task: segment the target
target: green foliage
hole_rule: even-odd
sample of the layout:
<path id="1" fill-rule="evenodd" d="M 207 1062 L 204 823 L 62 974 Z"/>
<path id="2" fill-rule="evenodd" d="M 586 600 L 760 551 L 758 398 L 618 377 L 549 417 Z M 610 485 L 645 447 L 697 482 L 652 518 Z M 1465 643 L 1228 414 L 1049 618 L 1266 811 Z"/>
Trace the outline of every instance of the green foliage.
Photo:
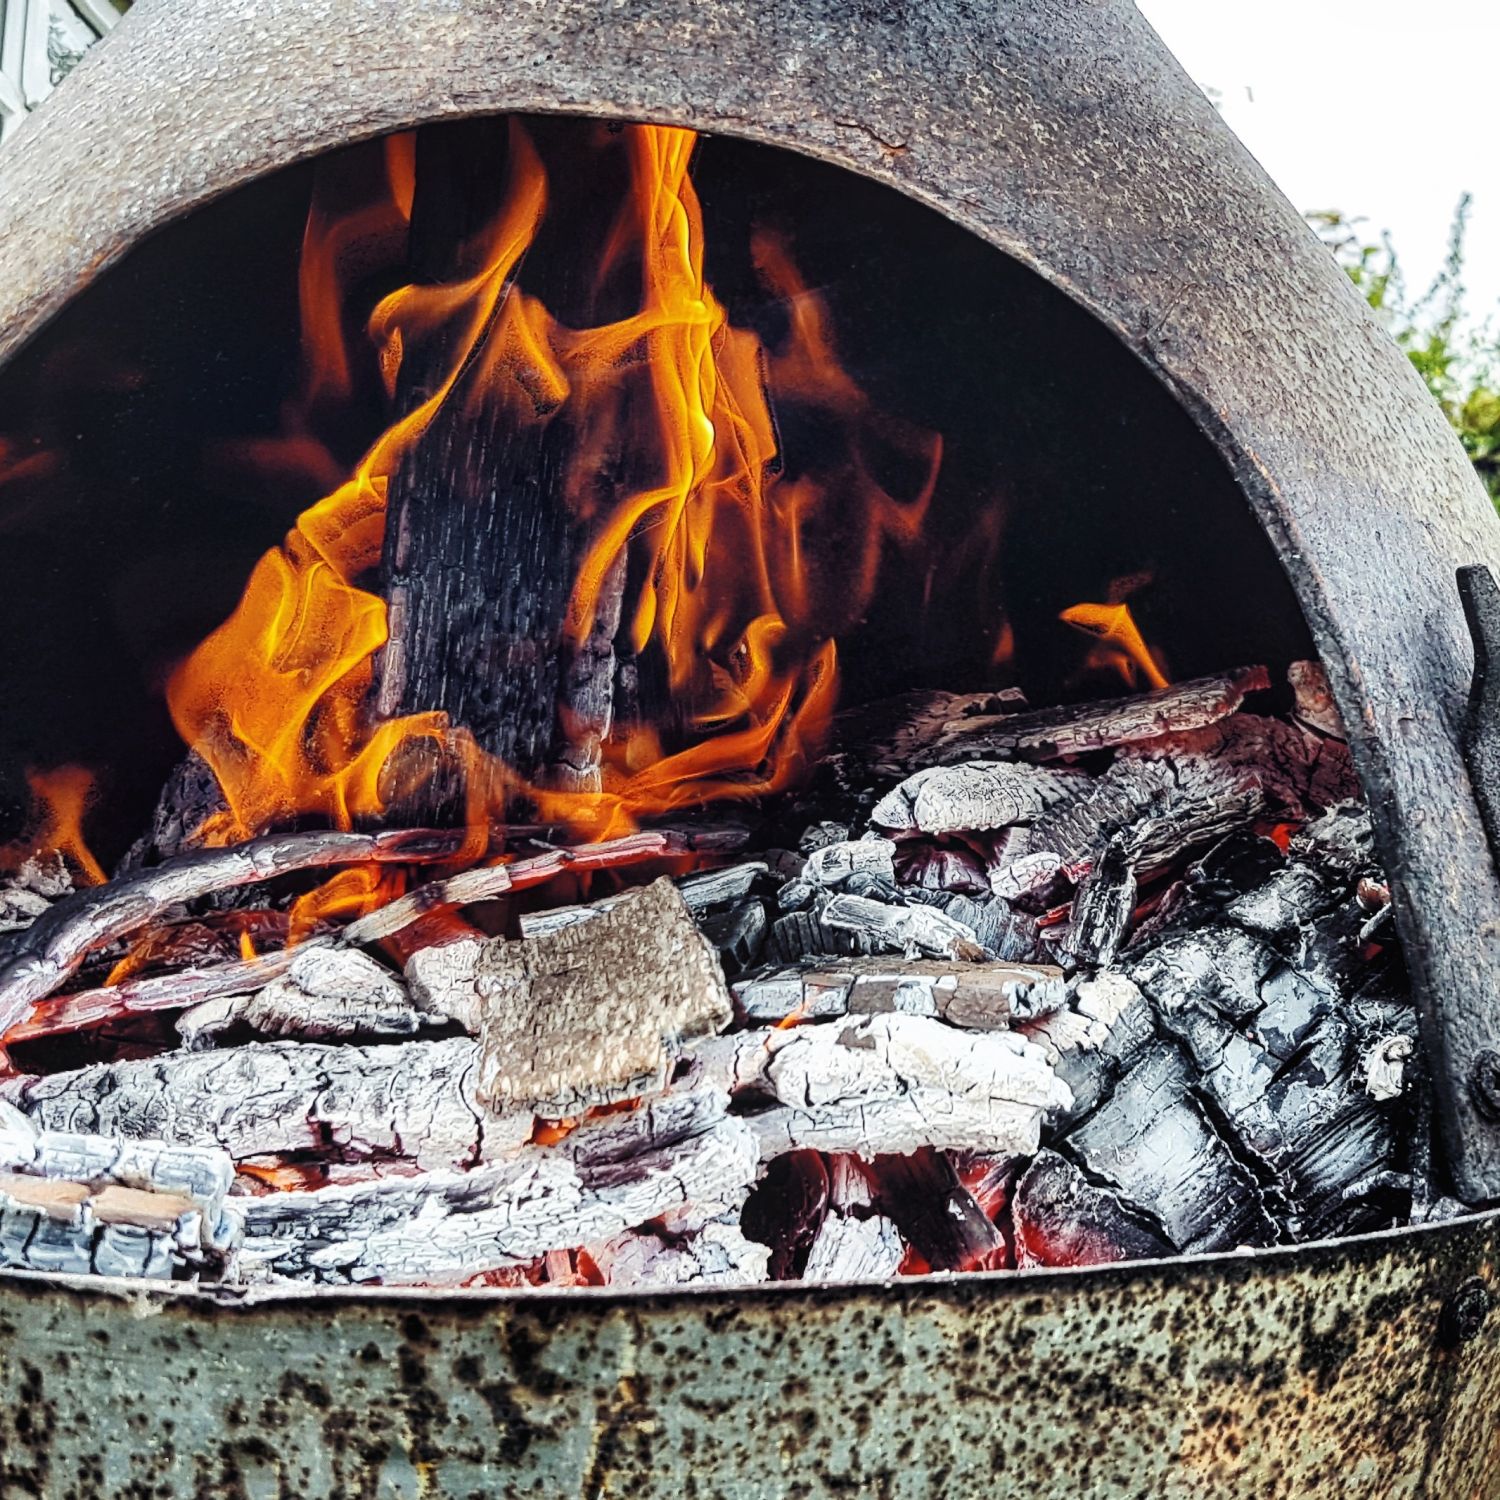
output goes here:
<path id="1" fill-rule="evenodd" d="M 1429 287 L 1417 298 L 1409 295 L 1395 248 L 1387 235 L 1372 244 L 1360 227 L 1363 222 L 1332 211 L 1308 214 L 1310 222 L 1412 363 L 1449 420 L 1496 505 L 1500 510 L 1500 342 L 1490 321 L 1474 324 L 1466 310 L 1463 274 L 1470 199 L 1466 194 L 1455 211 L 1444 265 Z"/>

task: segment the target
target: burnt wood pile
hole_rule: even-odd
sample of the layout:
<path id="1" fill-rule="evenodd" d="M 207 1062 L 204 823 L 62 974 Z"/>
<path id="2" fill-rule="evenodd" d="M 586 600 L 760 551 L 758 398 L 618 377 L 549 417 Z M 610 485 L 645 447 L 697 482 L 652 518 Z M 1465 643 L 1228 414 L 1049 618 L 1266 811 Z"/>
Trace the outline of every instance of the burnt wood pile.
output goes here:
<path id="1" fill-rule="evenodd" d="M 510 829 L 504 861 L 450 874 L 458 833 L 282 833 L 229 849 L 192 849 L 191 766 L 128 867 L 105 885 L 74 892 L 60 859 L 33 858 L 0 891 L 0 1008 L 12 1071 L 0 1086 L 0 1263 L 34 1269 L 185 1278 L 448 1285 L 729 1283 L 1091 1263 L 1289 1243 L 1459 1214 L 1436 1158 L 1417 1030 L 1386 888 L 1344 739 L 1318 668 L 1299 662 L 1279 682 L 1257 667 L 1112 702 L 1031 712 L 1014 694 L 914 695 L 844 715 L 830 752 L 799 791 L 729 824 L 699 820 L 574 849 L 549 845 L 547 829 Z M 286 948 L 288 906 L 306 872 L 382 863 L 436 870 L 402 897 Z"/>

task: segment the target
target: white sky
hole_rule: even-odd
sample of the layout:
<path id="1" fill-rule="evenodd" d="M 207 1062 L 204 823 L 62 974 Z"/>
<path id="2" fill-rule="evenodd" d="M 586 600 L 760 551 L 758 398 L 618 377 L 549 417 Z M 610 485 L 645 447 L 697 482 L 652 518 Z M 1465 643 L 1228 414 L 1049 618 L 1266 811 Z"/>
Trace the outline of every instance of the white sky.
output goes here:
<path id="1" fill-rule="evenodd" d="M 1468 256 L 1469 311 L 1482 320 L 1500 311 L 1500 0 L 1137 0 L 1139 7 L 1201 87 L 1219 91 L 1223 116 L 1296 206 L 1303 211 L 1332 208 L 1367 219 L 1367 230 L 1391 230 L 1411 294 L 1421 293 L 1441 265 L 1454 206 L 1465 190 L 1474 194 Z"/>

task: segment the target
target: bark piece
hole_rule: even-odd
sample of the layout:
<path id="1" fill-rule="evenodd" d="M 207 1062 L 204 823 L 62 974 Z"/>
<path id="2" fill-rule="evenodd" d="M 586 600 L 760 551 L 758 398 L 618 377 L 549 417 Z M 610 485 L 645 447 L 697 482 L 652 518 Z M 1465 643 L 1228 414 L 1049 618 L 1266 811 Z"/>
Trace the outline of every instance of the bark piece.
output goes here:
<path id="1" fill-rule="evenodd" d="M 1123 1261 L 1159 1258 L 1173 1254 L 1173 1247 L 1156 1226 L 1134 1211 L 1116 1194 L 1091 1183 L 1075 1165 L 1052 1151 L 1042 1151 L 1020 1179 L 1014 1191 L 1011 1209 L 1017 1267 L 1097 1265 Z"/>
<path id="2" fill-rule="evenodd" d="M 367 1047 L 263 1042 L 220 1051 L 100 1064 L 69 1072 L 7 1082 L 4 1096 L 45 1128 L 221 1148 L 237 1161 L 256 1156 L 312 1152 L 351 1157 L 405 1157 L 427 1167 L 463 1164 L 522 1145 L 532 1132 L 530 1114 L 501 1121 L 484 1118 L 472 1091 L 478 1051 L 472 1039 L 454 1039 Z"/>
<path id="3" fill-rule="evenodd" d="M 750 1118 L 766 1158 L 801 1148 L 871 1154 L 906 1154 L 923 1146 L 1019 1155 L 1034 1153 L 1044 1117 L 1071 1106 L 1071 1094 L 1051 1070 L 1041 1050 L 1011 1032 L 964 1033 L 927 1018 L 891 1014 L 825 1025 L 803 1025 L 784 1033 L 785 1040 L 764 1042 L 763 1084 L 783 1107 Z"/>
<path id="4" fill-rule="evenodd" d="M 1027 765 L 973 760 L 957 765 L 932 767 L 916 772 L 878 802 L 870 814 L 873 825 L 899 833 L 917 830 L 929 834 L 994 830 L 1033 823 L 1045 809 L 1078 790 L 1073 777 Z"/>
<path id="5" fill-rule="evenodd" d="M 934 956 L 978 961 L 986 956 L 973 929 L 934 908 L 893 906 L 858 896 L 843 894 L 834 897 L 823 909 L 820 920 L 824 926 L 849 932 L 878 949 L 894 952 L 915 953 L 919 951 Z"/>
<path id="6" fill-rule="evenodd" d="M 665 878 L 627 895 L 606 915 L 540 938 L 490 943 L 479 957 L 475 981 L 481 1004 L 479 1096 L 498 1115 L 522 1106 L 552 1119 L 662 1089 L 683 1040 L 723 1030 L 733 1015 L 721 967 L 671 882 Z"/>
<path id="7" fill-rule="evenodd" d="M 228 889 L 265 882 L 292 873 L 359 863 L 419 863 L 450 857 L 463 837 L 459 832 L 397 831 L 371 834 L 333 831 L 268 836 L 226 849 L 198 850 L 154 868 L 139 870 L 60 900 L 17 939 L 0 974 L 0 1036 L 9 1031 L 35 1003 L 47 996 L 77 970 L 89 952 L 140 930 L 171 908 Z"/>
<path id="8" fill-rule="evenodd" d="M 263 1036 L 319 1041 L 358 1037 L 398 1037 L 414 1035 L 422 1024 L 423 1014 L 414 1006 L 404 986 L 385 969 L 361 953 L 319 944 L 295 949 L 285 975 L 254 994 L 208 1000 L 185 1013 L 176 1024 L 179 1037 L 191 1051 L 213 1046 L 220 1036 L 241 1026 Z"/>
<path id="9" fill-rule="evenodd" d="M 1287 679 L 1294 692 L 1293 715 L 1299 724 L 1319 734 L 1346 742 L 1348 737 L 1321 663 L 1314 661 L 1296 661 L 1287 667 Z"/>

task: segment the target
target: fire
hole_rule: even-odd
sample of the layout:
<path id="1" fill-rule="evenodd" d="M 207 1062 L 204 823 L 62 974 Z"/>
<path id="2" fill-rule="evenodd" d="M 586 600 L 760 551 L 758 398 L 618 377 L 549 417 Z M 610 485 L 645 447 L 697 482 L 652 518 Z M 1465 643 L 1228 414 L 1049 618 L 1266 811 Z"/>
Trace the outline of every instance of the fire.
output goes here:
<path id="1" fill-rule="evenodd" d="M 1060 620 L 1098 638 L 1097 657 L 1092 654 L 1086 665 L 1111 666 L 1120 673 L 1127 686 L 1135 688 L 1139 676 L 1154 689 L 1164 689 L 1170 684 L 1154 657 L 1133 617 L 1128 604 L 1120 602 L 1107 604 L 1080 603 L 1062 611 Z"/>
<path id="2" fill-rule="evenodd" d="M 38 809 L 33 836 L 0 850 L 0 868 L 16 867 L 31 855 L 54 852 L 65 857 L 75 878 L 85 885 L 102 884 L 108 877 L 90 849 L 83 833 L 83 822 L 96 794 L 94 774 L 79 765 L 65 765 L 48 770 L 27 770 L 27 781 Z"/>
<path id="3" fill-rule="evenodd" d="M 800 281 L 785 244 L 762 235 L 754 254 L 766 286 L 786 300 L 790 329 L 778 349 L 733 324 L 705 278 L 703 216 L 690 174 L 693 131 L 635 126 L 622 133 L 632 188 L 596 270 L 598 281 L 640 261 L 639 303 L 627 316 L 592 327 L 567 327 L 519 284 L 519 273 L 548 209 L 548 176 L 522 125 L 512 123 L 505 203 L 483 235 L 479 271 L 452 284 L 404 286 L 379 302 L 366 327 L 386 393 L 394 401 L 401 364 L 419 347 L 447 350 L 447 374 L 425 400 L 393 422 L 354 468 L 255 568 L 237 609 L 178 669 L 168 691 L 176 728 L 216 773 L 228 809 L 199 832 L 204 841 L 225 844 L 298 819 L 345 827 L 380 814 L 406 792 L 403 747 L 431 741 L 466 773 L 471 860 L 485 855 L 489 824 L 520 799 L 585 840 L 614 836 L 650 817 L 724 798 L 759 796 L 790 784 L 825 734 L 837 697 L 836 635 L 868 607 L 885 547 L 913 544 L 932 500 L 942 456 L 939 437 L 887 423 L 887 439 L 915 456 L 916 493 L 898 498 L 875 479 L 856 432 L 872 416 L 867 399 L 838 363 L 825 307 Z M 621 577 L 633 580 L 618 637 L 636 654 L 657 653 L 673 698 L 674 723 L 617 725 L 603 737 L 600 787 L 554 791 L 483 755 L 468 734 L 436 711 L 382 719 L 374 710 L 376 657 L 389 638 L 386 602 L 365 585 L 383 555 L 389 483 L 447 403 L 468 414 L 488 411 L 517 427 L 562 421 L 575 437 L 560 494 L 583 540 L 563 642 L 576 647 L 616 610 Z M 347 393 L 352 375 L 337 300 L 342 246 L 363 230 L 315 202 L 304 247 L 302 286 L 307 405 Z M 785 475 L 772 413 L 772 396 L 812 403 L 848 440 L 830 473 Z M 293 930 L 391 898 L 399 876 L 352 869 L 297 903 Z M 409 143 L 387 148 L 385 189 L 365 229 L 384 233 L 410 220 L 415 162 Z"/>

